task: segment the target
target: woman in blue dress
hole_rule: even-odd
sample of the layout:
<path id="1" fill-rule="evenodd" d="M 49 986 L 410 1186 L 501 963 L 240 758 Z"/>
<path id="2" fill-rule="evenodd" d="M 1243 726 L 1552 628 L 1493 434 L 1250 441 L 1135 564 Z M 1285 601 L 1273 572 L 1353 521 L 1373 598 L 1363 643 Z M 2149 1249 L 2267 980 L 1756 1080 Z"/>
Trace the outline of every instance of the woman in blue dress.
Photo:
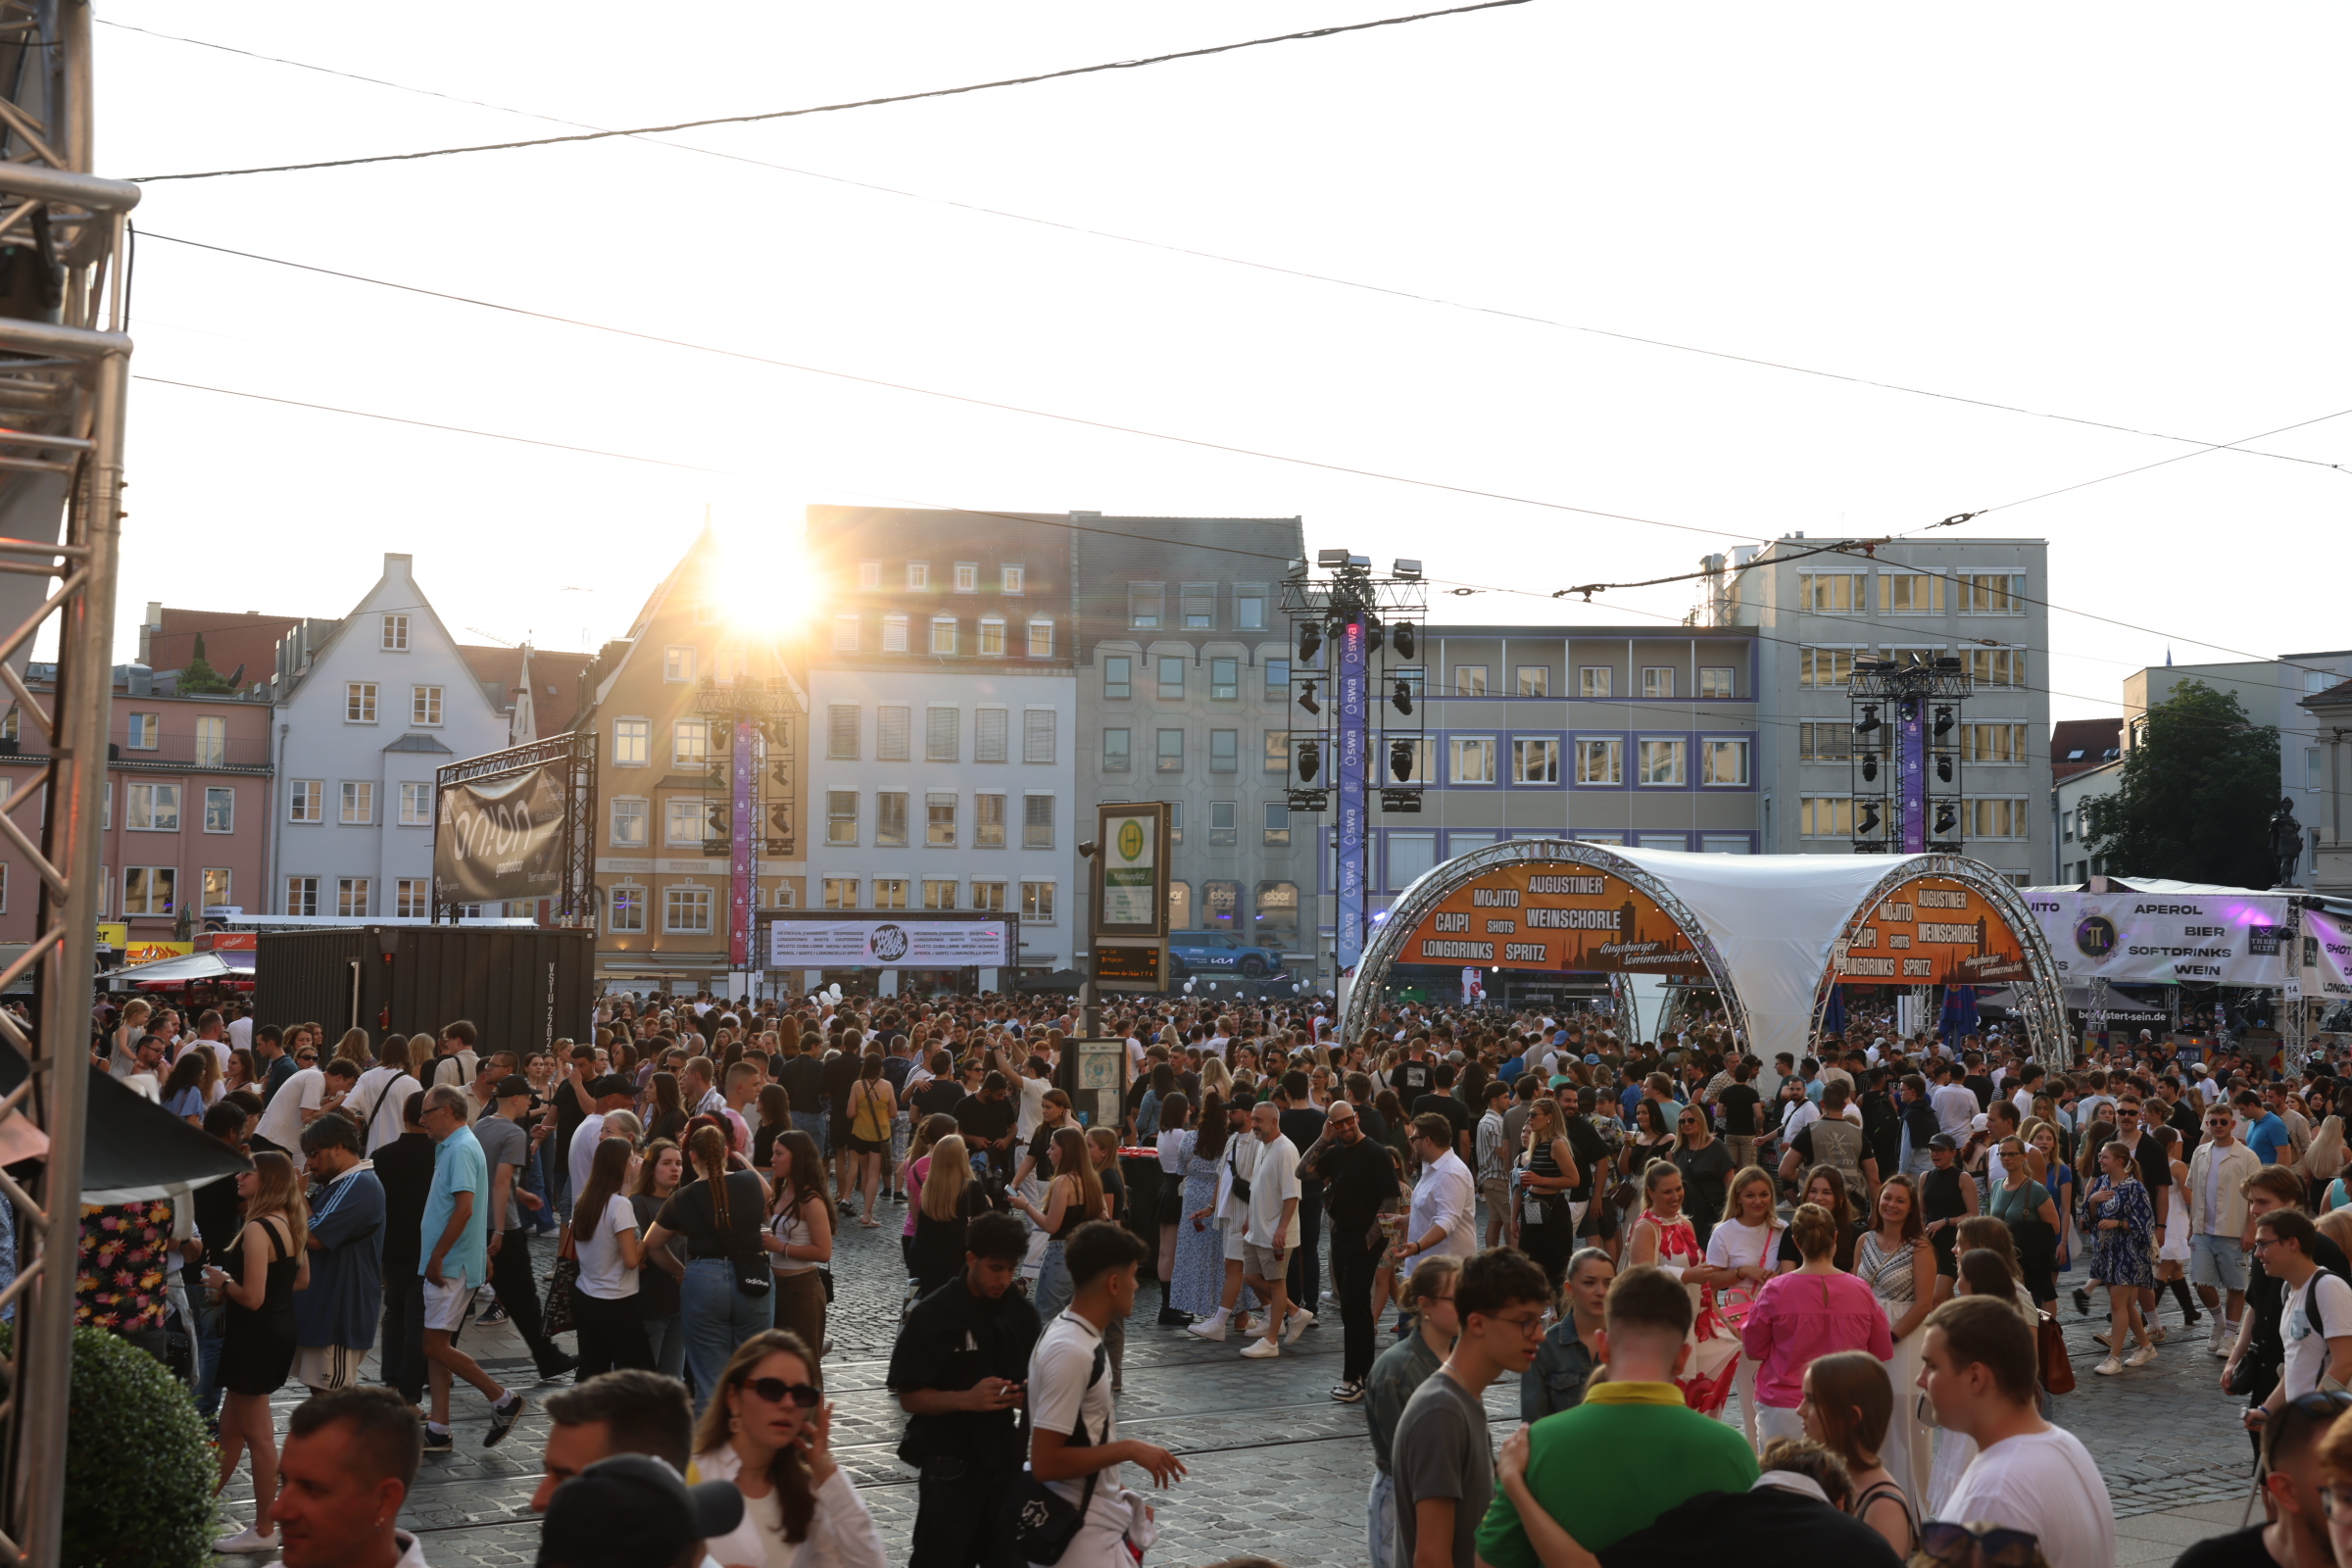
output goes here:
<path id="1" fill-rule="evenodd" d="M 1176 1252 L 1166 1299 L 1174 1309 L 1200 1319 L 1218 1311 L 1225 1280 L 1224 1223 L 1213 1213 L 1200 1218 L 1202 1210 L 1214 1207 L 1221 1166 L 1230 1130 L 1224 1100 L 1211 1089 L 1204 1098 L 1197 1134 L 1186 1155 L 1181 1212 L 1176 1225 Z"/>
<path id="2" fill-rule="evenodd" d="M 2107 1287 L 2111 1310 L 2108 1356 L 2094 1370 L 2102 1375 L 2115 1376 L 2127 1367 L 2144 1367 L 2155 1359 L 2155 1345 L 2140 1311 L 2139 1288 L 2153 1289 L 2154 1216 L 2147 1191 L 2137 1178 L 2131 1152 L 2120 1142 L 2107 1142 L 2099 1152 L 2099 1176 L 2084 1200 L 2092 1231 L 2087 1250 L 2091 1281 Z M 2138 1347 L 2128 1359 L 2119 1359 L 2128 1333 L 2136 1339 Z"/>

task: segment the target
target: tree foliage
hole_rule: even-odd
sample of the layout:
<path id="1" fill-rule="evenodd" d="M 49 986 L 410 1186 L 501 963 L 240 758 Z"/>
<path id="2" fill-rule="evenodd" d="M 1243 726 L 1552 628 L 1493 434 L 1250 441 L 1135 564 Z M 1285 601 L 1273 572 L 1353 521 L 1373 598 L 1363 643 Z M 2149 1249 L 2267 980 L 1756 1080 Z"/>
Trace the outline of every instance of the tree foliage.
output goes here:
<path id="1" fill-rule="evenodd" d="M 2189 679 L 2146 713 L 2140 740 L 2124 757 L 2115 793 L 2083 803 L 2085 848 L 2109 873 L 2263 889 L 2274 883 L 2277 868 L 2268 849 L 2268 821 L 2280 796 L 2278 729 L 2253 723 L 2236 697 Z"/>
<path id="2" fill-rule="evenodd" d="M 227 679 L 219 673 L 209 662 L 202 634 L 197 634 L 190 662 L 181 673 L 178 689 L 182 694 L 227 693 L 233 689 Z"/>

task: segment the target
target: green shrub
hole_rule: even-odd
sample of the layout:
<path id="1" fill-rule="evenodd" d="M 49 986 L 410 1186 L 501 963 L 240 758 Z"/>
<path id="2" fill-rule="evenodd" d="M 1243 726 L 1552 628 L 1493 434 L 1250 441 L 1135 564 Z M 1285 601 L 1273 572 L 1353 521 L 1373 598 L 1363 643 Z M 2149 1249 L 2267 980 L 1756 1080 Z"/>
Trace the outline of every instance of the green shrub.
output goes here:
<path id="1" fill-rule="evenodd" d="M 213 1561 L 217 1454 L 188 1390 L 157 1359 L 118 1336 L 99 1329 L 81 1326 L 74 1331 L 62 1568 L 204 1568 Z M 0 1326 L 0 1347 L 6 1344 L 7 1329 Z"/>

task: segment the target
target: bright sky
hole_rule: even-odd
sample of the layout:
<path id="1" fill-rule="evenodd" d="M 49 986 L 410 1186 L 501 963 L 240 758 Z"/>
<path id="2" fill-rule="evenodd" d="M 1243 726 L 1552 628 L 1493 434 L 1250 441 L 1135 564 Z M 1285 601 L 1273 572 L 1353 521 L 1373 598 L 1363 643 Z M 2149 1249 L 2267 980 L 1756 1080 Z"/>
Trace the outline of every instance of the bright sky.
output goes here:
<path id="1" fill-rule="evenodd" d="M 631 140 L 148 186 L 134 296 L 135 373 L 666 461 L 662 467 L 138 382 L 132 391 L 122 648 L 144 603 L 339 615 L 400 549 L 457 635 L 583 648 L 618 633 L 712 507 L 723 527 L 795 531 L 811 501 L 1165 514 L 1305 515 L 1309 547 L 1421 557 L 1435 579 L 1519 590 L 1438 601 L 1448 620 L 1679 620 L 1690 586 L 1625 592 L 1586 610 L 1541 597 L 1553 587 L 1687 571 L 1703 553 L 1790 531 L 1898 532 L 2190 453 L 2195 447 L 1708 358 L 1490 314 L 1500 311 L 2220 443 L 2345 412 L 2253 446 L 2352 465 L 2339 81 L 2352 16 L 2315 4 L 2215 13 L 2196 7 L 1603 6 L 1534 4 L 1020 88 L 672 136 L 725 158 Z M 608 128 L 942 87 L 1399 14 L 1411 7 L 1344 0 L 1140 7 L 475 5 L 398 24 L 379 9 L 282 3 L 208 9 L 120 0 L 105 19 Z M 2053 713 L 2114 712 L 2131 667 L 2233 658 L 2347 645 L 2340 569 L 2352 473 L 2262 456 L 2214 453 L 1989 514 L 1964 531 L 2048 537 L 2056 603 L 2146 629 L 2053 614 Z M 558 134 L 567 127 L 98 25 L 100 172 L 148 176 Z M 1514 499 L 1494 499 L 1111 431 L 504 315 L 164 243 L 166 234 L 855 375 Z M 1288 269 L 1453 302 L 1426 303 L 1264 270 Z"/>

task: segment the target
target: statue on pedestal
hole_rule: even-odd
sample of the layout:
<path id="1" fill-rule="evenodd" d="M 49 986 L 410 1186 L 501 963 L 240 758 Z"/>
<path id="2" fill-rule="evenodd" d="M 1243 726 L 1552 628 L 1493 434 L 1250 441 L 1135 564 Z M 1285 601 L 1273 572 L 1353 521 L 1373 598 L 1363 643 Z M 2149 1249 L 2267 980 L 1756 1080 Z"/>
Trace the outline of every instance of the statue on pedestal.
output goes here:
<path id="1" fill-rule="evenodd" d="M 2296 818 L 2291 799 L 2283 797 L 2269 822 L 2269 850 L 2276 863 L 2276 887 L 2294 887 L 2303 851 L 2304 830 Z"/>

